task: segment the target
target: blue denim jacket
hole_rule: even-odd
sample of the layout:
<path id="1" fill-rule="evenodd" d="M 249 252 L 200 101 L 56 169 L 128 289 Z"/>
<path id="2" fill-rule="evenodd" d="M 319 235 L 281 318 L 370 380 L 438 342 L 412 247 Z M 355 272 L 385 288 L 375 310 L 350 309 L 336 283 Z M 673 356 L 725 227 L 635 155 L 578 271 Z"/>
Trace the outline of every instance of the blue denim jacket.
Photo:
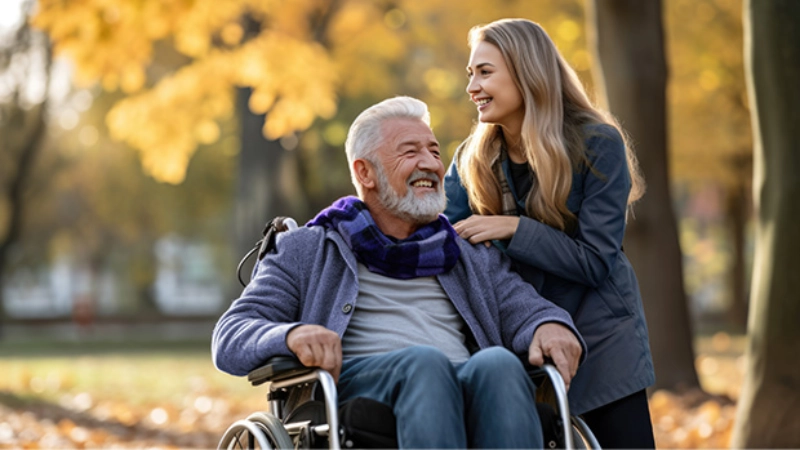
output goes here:
<path id="1" fill-rule="evenodd" d="M 635 273 L 622 248 L 628 194 L 631 186 L 623 142 L 617 130 L 607 125 L 596 125 L 587 129 L 587 154 L 594 171 L 586 167 L 574 174 L 567 205 L 577 218 L 577 225 L 570 235 L 523 215 L 514 236 L 503 247 L 514 262 L 513 267 L 545 297 L 568 311 L 573 318 L 589 349 L 588 357 L 571 384 L 569 394 L 571 411 L 579 415 L 651 386 L 655 378 L 642 302 Z M 446 175 L 445 186 L 448 202 L 445 214 L 453 224 L 472 215 L 466 192 L 453 162 Z M 509 183 L 513 183 L 506 160 L 503 168 Z M 524 200 L 517 197 L 518 211 L 524 211 Z"/>

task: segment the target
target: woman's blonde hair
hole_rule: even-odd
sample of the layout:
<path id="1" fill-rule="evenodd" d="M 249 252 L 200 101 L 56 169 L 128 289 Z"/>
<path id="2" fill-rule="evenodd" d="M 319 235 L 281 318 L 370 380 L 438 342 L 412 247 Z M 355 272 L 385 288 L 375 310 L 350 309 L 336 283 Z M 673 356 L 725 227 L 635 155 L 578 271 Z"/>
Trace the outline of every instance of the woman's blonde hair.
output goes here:
<path id="1" fill-rule="evenodd" d="M 527 215 L 564 231 L 575 219 L 566 204 L 571 187 L 573 172 L 583 164 L 588 164 L 584 139 L 583 125 L 605 123 L 617 129 L 624 138 L 621 127 L 611 115 L 597 108 L 592 104 L 574 70 L 568 65 L 544 30 L 536 23 L 523 19 L 505 19 L 472 28 L 469 34 L 469 46 L 474 49 L 481 41 L 491 44 L 499 49 L 523 98 L 525 111 L 521 134 L 522 150 L 535 175 L 535 181 L 526 203 Z M 492 165 L 498 154 L 500 142 L 503 137 L 502 129 L 498 124 L 478 123 L 458 156 L 456 163 L 472 207 L 480 215 L 502 215 L 502 195 L 500 183 L 493 171 Z M 629 206 L 644 194 L 644 184 L 635 155 L 626 141 L 627 162 L 632 184 L 628 200 Z"/>

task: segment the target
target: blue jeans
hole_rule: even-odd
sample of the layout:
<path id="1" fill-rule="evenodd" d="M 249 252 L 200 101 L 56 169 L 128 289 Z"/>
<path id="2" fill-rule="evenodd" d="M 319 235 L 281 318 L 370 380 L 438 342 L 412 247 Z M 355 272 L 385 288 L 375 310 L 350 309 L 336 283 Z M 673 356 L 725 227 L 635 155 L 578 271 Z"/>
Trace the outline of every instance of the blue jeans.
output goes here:
<path id="1" fill-rule="evenodd" d="M 339 400 L 343 402 L 354 397 L 367 397 L 391 406 L 397 419 L 398 445 L 402 448 L 542 448 L 543 440 L 540 421 L 535 405 L 535 387 L 517 356 L 502 347 L 492 347 L 475 353 L 466 363 L 454 365 L 437 348 L 426 346 L 415 346 L 380 355 L 357 358 L 344 362 L 338 384 Z"/>

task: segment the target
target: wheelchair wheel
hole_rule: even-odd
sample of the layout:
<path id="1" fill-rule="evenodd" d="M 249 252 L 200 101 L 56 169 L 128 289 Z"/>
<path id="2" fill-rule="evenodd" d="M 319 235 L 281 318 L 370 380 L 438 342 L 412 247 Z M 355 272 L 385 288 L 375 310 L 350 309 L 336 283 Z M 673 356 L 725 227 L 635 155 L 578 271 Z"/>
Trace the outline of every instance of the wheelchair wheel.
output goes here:
<path id="1" fill-rule="evenodd" d="M 602 448 L 589 427 L 580 417 L 572 416 L 571 421 L 571 427 L 573 438 L 574 447 L 577 449 L 584 449 L 599 450 Z"/>
<path id="2" fill-rule="evenodd" d="M 271 442 L 275 444 L 274 448 L 281 449 L 294 449 L 294 444 L 292 439 L 279 419 L 271 414 L 260 412 L 252 413 L 248 418 L 248 420 L 259 425 L 263 430 Z"/>
<path id="3" fill-rule="evenodd" d="M 294 445 L 291 438 L 286 431 L 279 419 L 270 414 L 260 413 L 254 413 L 245 420 L 239 420 L 228 428 L 219 443 L 218 449 L 293 449 Z"/>
<path id="4" fill-rule="evenodd" d="M 571 428 L 573 443 L 573 448 L 577 450 L 585 450 L 589 448 L 584 440 L 583 436 L 578 428 L 574 424 Z"/>

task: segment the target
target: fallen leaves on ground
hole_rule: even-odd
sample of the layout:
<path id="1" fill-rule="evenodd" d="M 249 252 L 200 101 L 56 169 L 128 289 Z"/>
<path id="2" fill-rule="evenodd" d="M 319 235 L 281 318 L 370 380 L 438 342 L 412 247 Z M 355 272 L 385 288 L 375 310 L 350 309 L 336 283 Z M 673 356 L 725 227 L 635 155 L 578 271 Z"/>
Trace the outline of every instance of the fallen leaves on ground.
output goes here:
<path id="1" fill-rule="evenodd" d="M 658 448 L 729 448 L 730 439 L 735 419 L 735 404 L 730 398 L 711 395 L 698 389 L 679 393 L 674 393 L 662 390 L 657 391 L 651 395 L 650 404 L 654 431 Z"/>
<path id="2" fill-rule="evenodd" d="M 38 448 L 214 448 L 228 424 L 258 409 L 259 405 L 252 402 L 238 402 L 201 395 L 187 398 L 180 405 L 168 404 L 141 406 L 95 399 L 88 393 L 64 395 L 59 404 L 19 399 L 5 392 L 0 398 L 0 447 L 33 449 Z M 681 393 L 658 391 L 651 396 L 651 408 L 658 448 L 728 448 L 735 414 L 735 405 L 729 398 L 710 395 L 698 390 Z"/>
<path id="3" fill-rule="evenodd" d="M 82 361 L 50 363 L 39 368 L 28 364 L 23 372 L 0 360 L 0 373 L 17 373 L 13 380 L 0 383 L 0 448 L 163 448 L 214 448 L 229 424 L 267 406 L 263 387 L 250 388 L 245 380 L 222 376 L 211 369 L 202 369 L 208 362 L 200 357 L 197 362 L 181 362 L 172 366 L 135 360 L 142 373 L 131 374 L 131 379 L 120 387 L 109 380 L 90 388 L 77 368 Z M 650 403 L 656 442 L 659 448 L 728 448 L 735 417 L 735 401 L 742 378 L 742 361 L 740 352 L 723 336 L 719 335 L 698 348 L 697 368 L 706 392 L 697 389 L 674 392 L 660 390 L 651 394 Z M 120 373 L 131 373 L 129 367 L 105 359 L 101 370 L 113 373 L 117 364 L 124 368 Z M 151 378 L 153 372 L 161 371 L 171 382 L 162 386 Z M 97 361 L 90 359 L 83 362 L 95 369 Z"/>
<path id="4" fill-rule="evenodd" d="M 206 448 L 215 447 L 225 428 L 237 418 L 241 418 L 260 408 L 258 402 L 236 401 L 203 395 L 189 396 L 180 404 L 167 404 L 138 406 L 92 398 L 91 394 L 83 393 L 64 395 L 58 404 L 20 399 L 7 393 L 2 395 L 0 407 L 0 447 L 13 448 Z M 658 391 L 651 396 L 651 407 L 657 443 L 660 448 L 728 448 L 735 412 L 735 404 L 726 397 L 712 396 L 699 390 L 677 393 Z"/>
<path id="5" fill-rule="evenodd" d="M 227 426 L 235 420 L 255 410 L 258 406 L 249 401 L 236 403 L 222 398 L 214 398 L 202 395 L 188 396 L 181 404 L 132 405 L 117 401 L 95 399 L 88 393 L 83 392 L 76 394 L 66 394 L 56 403 L 21 398 L 8 393 L 0 394 L 0 447 L 9 448 L 183 448 L 214 448 Z"/>

